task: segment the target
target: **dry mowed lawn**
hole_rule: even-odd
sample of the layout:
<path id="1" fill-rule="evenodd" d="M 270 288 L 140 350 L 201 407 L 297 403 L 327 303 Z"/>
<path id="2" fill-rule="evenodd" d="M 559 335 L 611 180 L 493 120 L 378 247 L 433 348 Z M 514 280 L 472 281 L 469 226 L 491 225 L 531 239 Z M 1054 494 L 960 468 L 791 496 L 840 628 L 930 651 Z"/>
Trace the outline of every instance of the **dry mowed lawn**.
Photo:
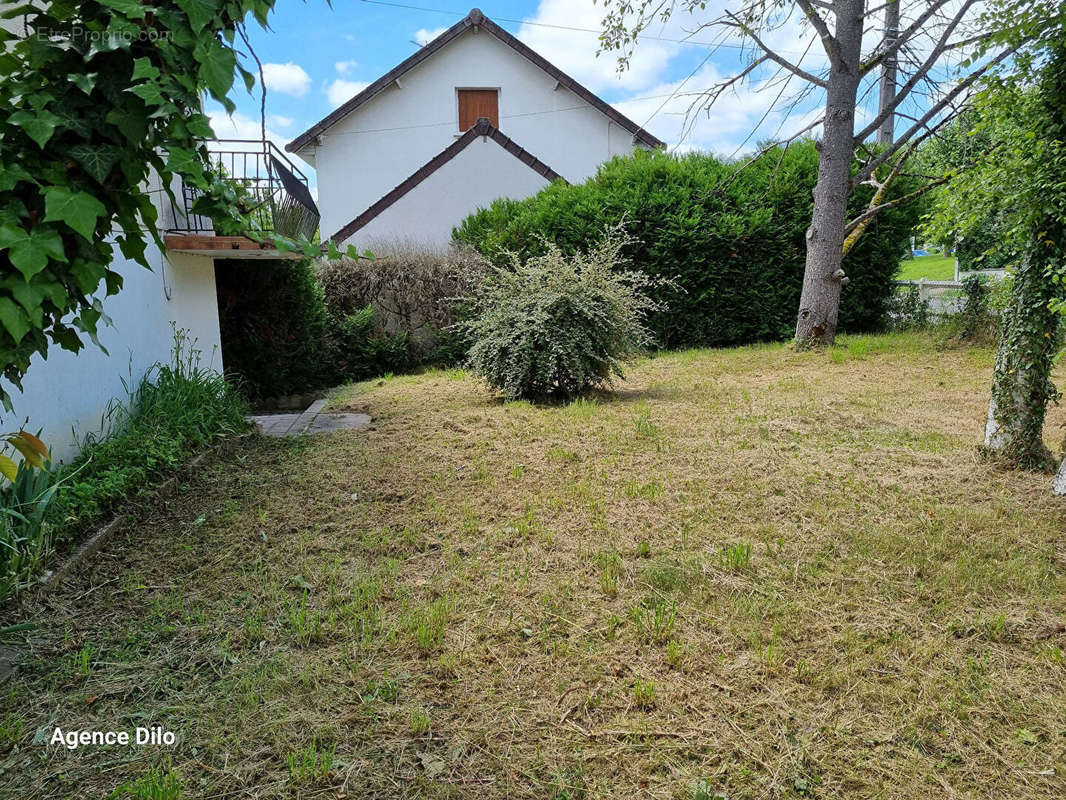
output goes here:
<path id="1" fill-rule="evenodd" d="M 794 353 L 782 346 L 677 353 L 639 363 L 617 392 L 554 408 L 500 403 L 461 372 L 394 378 L 347 388 L 333 403 L 373 414 L 373 428 L 294 443 L 241 442 L 167 504 L 144 514 L 81 576 L 47 599 L 28 597 L 7 621 L 38 625 L 18 635 L 19 671 L 0 686 L 0 793 L 12 797 L 100 797 L 156 767 L 180 777 L 184 797 L 515 798 L 1063 797 L 1066 791 L 1066 504 L 1049 496 L 1047 476 L 1000 471 L 976 458 L 992 368 L 988 350 L 937 349 L 929 338 L 855 337 L 826 353 Z M 32 743 L 53 729 L 125 729 L 155 724 L 179 733 L 177 747 L 61 750 Z M 1049 441 L 1060 439 L 1066 414 L 1057 408 L 1048 420 Z"/>

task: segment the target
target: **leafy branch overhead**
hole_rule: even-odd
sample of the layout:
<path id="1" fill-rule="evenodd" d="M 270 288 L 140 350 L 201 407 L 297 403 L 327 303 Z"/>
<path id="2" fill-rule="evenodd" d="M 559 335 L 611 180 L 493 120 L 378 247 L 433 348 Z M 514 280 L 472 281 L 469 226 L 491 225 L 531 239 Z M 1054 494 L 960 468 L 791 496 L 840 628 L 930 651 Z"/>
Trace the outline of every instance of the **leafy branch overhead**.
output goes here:
<path id="1" fill-rule="evenodd" d="M 161 247 L 152 189 L 170 194 L 177 177 L 199 197 L 192 211 L 211 218 L 220 234 L 250 233 L 246 198 L 212 168 L 205 142 L 214 135 L 200 100 L 204 92 L 232 111 L 235 105 L 228 97 L 237 78 L 250 90 L 255 77 L 243 67 L 234 40 L 249 13 L 264 27 L 275 0 L 41 0 L 5 7 L 1 16 L 26 23 L 25 37 L 0 29 L 0 106 L 18 110 L 0 119 L 0 352 L 3 379 L 18 387 L 34 355 L 46 357 L 51 344 L 76 352 L 95 337 L 104 315 L 101 298 L 119 292 L 123 277 L 110 267 L 117 247 L 123 256 L 151 269 L 146 253 L 148 235 Z M 276 241 L 280 248 L 321 254 L 310 242 Z M 9 409 L 11 399 L 3 386 L 0 397 Z"/>

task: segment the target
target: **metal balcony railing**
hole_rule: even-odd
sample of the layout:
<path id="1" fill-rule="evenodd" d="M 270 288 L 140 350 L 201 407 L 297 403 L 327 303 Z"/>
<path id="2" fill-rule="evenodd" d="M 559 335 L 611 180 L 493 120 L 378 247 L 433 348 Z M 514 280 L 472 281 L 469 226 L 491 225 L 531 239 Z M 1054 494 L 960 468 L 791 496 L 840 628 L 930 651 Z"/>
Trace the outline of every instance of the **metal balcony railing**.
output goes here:
<path id="1" fill-rule="evenodd" d="M 293 237 L 303 235 L 311 238 L 317 229 L 320 215 L 309 189 L 307 176 L 272 142 L 252 139 L 221 139 L 208 142 L 212 163 L 225 179 L 243 188 L 252 199 L 253 208 L 251 214 L 253 229 Z M 195 214 L 192 209 L 198 194 L 194 188 L 182 184 L 179 192 L 174 192 L 179 205 L 171 232 L 214 235 L 211 219 Z"/>

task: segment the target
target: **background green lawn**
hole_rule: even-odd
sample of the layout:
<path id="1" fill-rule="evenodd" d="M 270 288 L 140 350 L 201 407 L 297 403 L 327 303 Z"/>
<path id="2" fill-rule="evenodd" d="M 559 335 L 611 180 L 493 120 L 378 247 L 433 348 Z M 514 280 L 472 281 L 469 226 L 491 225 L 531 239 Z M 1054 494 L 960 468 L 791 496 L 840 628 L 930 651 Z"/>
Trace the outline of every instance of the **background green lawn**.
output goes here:
<path id="1" fill-rule="evenodd" d="M 948 255 L 930 254 L 901 262 L 900 271 L 896 278 L 900 280 L 917 280 L 923 277 L 930 280 L 952 280 L 954 276 L 954 255 Z"/>

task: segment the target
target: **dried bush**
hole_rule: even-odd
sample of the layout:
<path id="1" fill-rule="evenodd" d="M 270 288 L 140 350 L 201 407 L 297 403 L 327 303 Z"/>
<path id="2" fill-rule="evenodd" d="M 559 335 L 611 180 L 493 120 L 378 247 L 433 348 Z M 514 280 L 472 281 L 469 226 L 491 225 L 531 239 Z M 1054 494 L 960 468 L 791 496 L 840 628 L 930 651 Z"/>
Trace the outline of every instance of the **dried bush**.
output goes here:
<path id="1" fill-rule="evenodd" d="M 447 351 L 455 348 L 454 335 L 446 331 L 458 318 L 456 298 L 464 296 L 485 272 L 486 262 L 470 248 L 429 249 L 409 242 L 379 243 L 370 248 L 377 256 L 372 259 L 340 259 L 322 264 L 319 269 L 319 280 L 324 289 L 326 303 L 332 315 L 347 317 L 369 307 L 373 308 L 374 333 L 382 338 L 406 334 L 413 362 L 448 360 Z"/>

